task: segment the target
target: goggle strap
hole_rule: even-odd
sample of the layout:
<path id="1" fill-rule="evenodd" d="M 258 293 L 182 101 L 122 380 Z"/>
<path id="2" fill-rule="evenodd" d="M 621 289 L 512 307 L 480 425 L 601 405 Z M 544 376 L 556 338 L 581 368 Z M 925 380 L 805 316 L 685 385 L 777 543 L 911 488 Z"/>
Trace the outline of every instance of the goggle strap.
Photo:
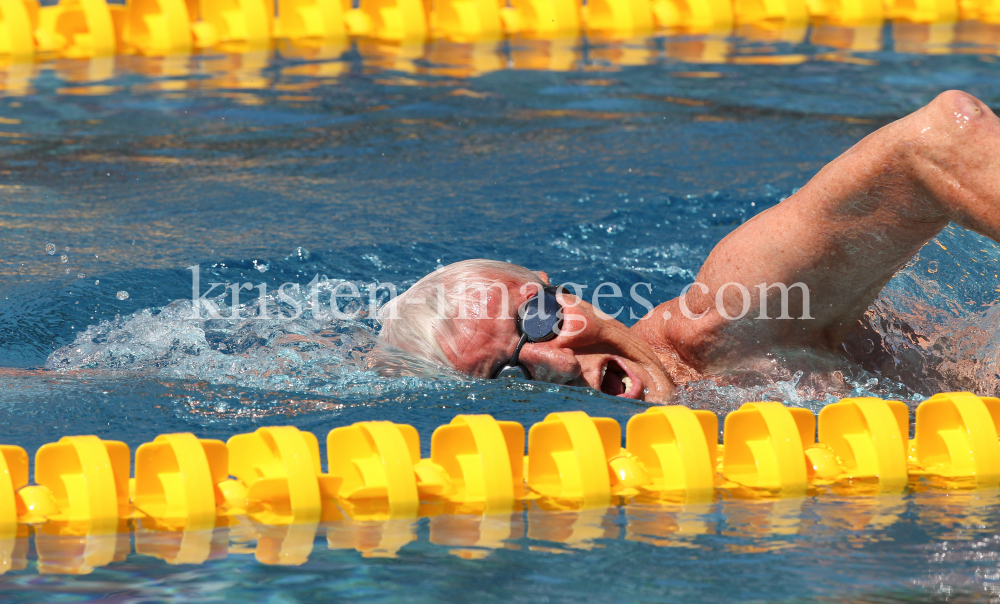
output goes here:
<path id="1" fill-rule="evenodd" d="M 522 333 L 522 334 L 511 358 L 506 365 L 511 366 L 516 366 L 519 362 L 518 358 L 521 350 L 524 345 L 528 341 L 529 337 L 527 333 Z"/>

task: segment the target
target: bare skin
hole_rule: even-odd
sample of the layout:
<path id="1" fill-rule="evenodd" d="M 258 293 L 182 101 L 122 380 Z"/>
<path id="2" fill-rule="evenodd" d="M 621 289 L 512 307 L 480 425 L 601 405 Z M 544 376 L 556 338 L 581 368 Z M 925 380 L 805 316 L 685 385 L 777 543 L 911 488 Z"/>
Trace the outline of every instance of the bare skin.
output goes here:
<path id="1" fill-rule="evenodd" d="M 600 390 L 609 366 L 628 377 L 631 387 L 620 394 L 633 399 L 665 400 L 675 387 L 655 351 L 626 327 L 589 304 L 563 292 L 559 297 L 564 309 L 563 327 L 559 336 L 548 342 L 525 344 L 518 360 L 529 369 L 536 380 L 554 383 L 594 388 Z M 517 308 L 528 299 L 537 295 L 540 288 L 536 283 L 515 282 L 498 276 L 497 282 L 505 286 L 511 297 L 505 302 L 495 289 L 477 316 L 455 320 L 459 335 L 444 349 L 455 369 L 476 377 L 488 377 L 512 355 L 518 341 L 515 317 Z M 539 272 L 540 278 L 547 283 L 548 276 Z"/>
<path id="2" fill-rule="evenodd" d="M 694 287 L 683 297 L 660 304 L 630 329 L 570 295 L 562 295 L 569 320 L 588 324 L 548 342 L 526 344 L 519 358 L 538 380 L 602 389 L 603 376 L 610 371 L 628 374 L 627 390 L 617 395 L 655 402 L 667 401 L 676 383 L 717 375 L 754 351 L 781 349 L 832 350 L 840 344 L 892 276 L 927 242 L 952 221 L 1000 242 L 1000 120 L 981 102 L 968 94 L 950 90 L 917 112 L 875 131 L 825 167 L 795 195 L 748 221 L 721 241 L 703 264 Z M 449 356 L 458 370 L 482 377 L 511 354 L 518 339 L 513 319 L 478 319 L 468 333 L 473 337 Z M 802 291 L 793 287 L 789 294 L 789 319 L 778 319 L 782 293 L 775 287 L 762 296 L 758 284 L 803 283 L 809 290 L 809 319 L 803 320 Z M 749 291 L 751 312 L 736 321 L 725 317 L 740 315 L 744 301 L 737 285 L 741 284 Z M 536 291 L 531 291 L 509 301 L 513 310 Z M 771 319 L 759 320 L 761 307 Z"/>
<path id="3" fill-rule="evenodd" d="M 676 363 L 678 374 L 693 370 L 703 375 L 735 361 L 732 353 L 750 348 L 814 348 L 831 350 L 840 344 L 892 276 L 928 241 L 952 221 L 996 240 L 1000 235 L 1000 120 L 982 102 L 962 92 L 949 91 L 920 110 L 873 133 L 824 168 L 796 194 L 741 226 L 717 245 L 700 270 L 697 280 L 707 288 L 693 288 L 684 299 L 692 313 L 707 313 L 697 321 L 683 317 L 677 298 L 660 306 L 633 327 L 633 332 L 655 348 L 665 364 Z M 762 302 L 757 284 L 804 282 L 810 291 L 810 320 L 758 320 L 756 312 L 737 322 L 725 319 L 715 303 L 719 287 L 728 282 L 743 283 L 751 293 L 753 310 L 765 303 L 772 318 L 778 315 L 780 292 L 773 288 Z M 723 294 L 724 308 L 731 317 L 740 313 L 742 301 L 738 288 L 728 287 Z M 794 289 L 790 297 L 791 317 L 801 316 L 801 298 Z M 672 318 L 663 320 L 665 310 Z"/>

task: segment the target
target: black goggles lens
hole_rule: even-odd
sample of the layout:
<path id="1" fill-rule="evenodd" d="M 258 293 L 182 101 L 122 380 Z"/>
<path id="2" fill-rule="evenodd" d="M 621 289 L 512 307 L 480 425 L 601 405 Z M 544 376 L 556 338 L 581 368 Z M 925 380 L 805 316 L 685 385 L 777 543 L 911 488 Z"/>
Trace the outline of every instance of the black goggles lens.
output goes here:
<path id="1" fill-rule="evenodd" d="M 556 297 L 557 288 L 547 286 L 538 295 L 522 304 L 518 311 L 518 329 L 520 333 L 527 336 L 530 342 L 544 342 L 555 338 L 560 333 L 563 317 L 562 308 Z"/>
<path id="2" fill-rule="evenodd" d="M 532 376 L 529 370 L 517 361 L 523 344 L 530 342 L 544 342 L 554 339 L 561 331 L 563 316 L 563 310 L 556 297 L 559 288 L 545 286 L 539 294 L 523 303 L 518 310 L 517 326 L 520 337 L 519 342 L 511 358 L 493 374 L 492 378 L 502 378 L 524 380 L 531 380 Z"/>

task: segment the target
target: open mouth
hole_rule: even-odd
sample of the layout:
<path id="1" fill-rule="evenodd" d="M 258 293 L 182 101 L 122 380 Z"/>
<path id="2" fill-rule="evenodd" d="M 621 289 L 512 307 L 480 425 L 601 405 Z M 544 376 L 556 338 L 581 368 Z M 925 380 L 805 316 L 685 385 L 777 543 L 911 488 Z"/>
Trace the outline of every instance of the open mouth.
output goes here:
<path id="1" fill-rule="evenodd" d="M 620 396 L 630 398 L 634 398 L 639 385 L 632 377 L 621 363 L 610 357 L 602 370 L 602 375 L 600 387 L 601 392 L 614 396 Z"/>

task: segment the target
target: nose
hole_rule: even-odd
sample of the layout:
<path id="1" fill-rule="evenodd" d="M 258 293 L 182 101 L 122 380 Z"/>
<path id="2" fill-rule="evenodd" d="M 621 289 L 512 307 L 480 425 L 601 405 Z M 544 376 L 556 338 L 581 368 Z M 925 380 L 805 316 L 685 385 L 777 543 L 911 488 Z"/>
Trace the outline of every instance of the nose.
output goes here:
<path id="1" fill-rule="evenodd" d="M 526 344 L 522 349 L 519 360 L 530 371 L 533 378 L 537 381 L 560 384 L 569 384 L 582 374 L 581 366 L 572 350 L 555 345 L 558 339 L 547 342 Z"/>
<path id="2" fill-rule="evenodd" d="M 518 360 L 529 369 L 536 380 L 553 383 L 568 384 L 576 380 L 582 375 L 582 367 L 576 355 L 576 350 L 592 341 L 598 326 L 579 305 L 573 304 L 573 299 L 563 301 L 563 320 L 561 329 L 556 338 L 546 342 L 525 344 Z"/>

